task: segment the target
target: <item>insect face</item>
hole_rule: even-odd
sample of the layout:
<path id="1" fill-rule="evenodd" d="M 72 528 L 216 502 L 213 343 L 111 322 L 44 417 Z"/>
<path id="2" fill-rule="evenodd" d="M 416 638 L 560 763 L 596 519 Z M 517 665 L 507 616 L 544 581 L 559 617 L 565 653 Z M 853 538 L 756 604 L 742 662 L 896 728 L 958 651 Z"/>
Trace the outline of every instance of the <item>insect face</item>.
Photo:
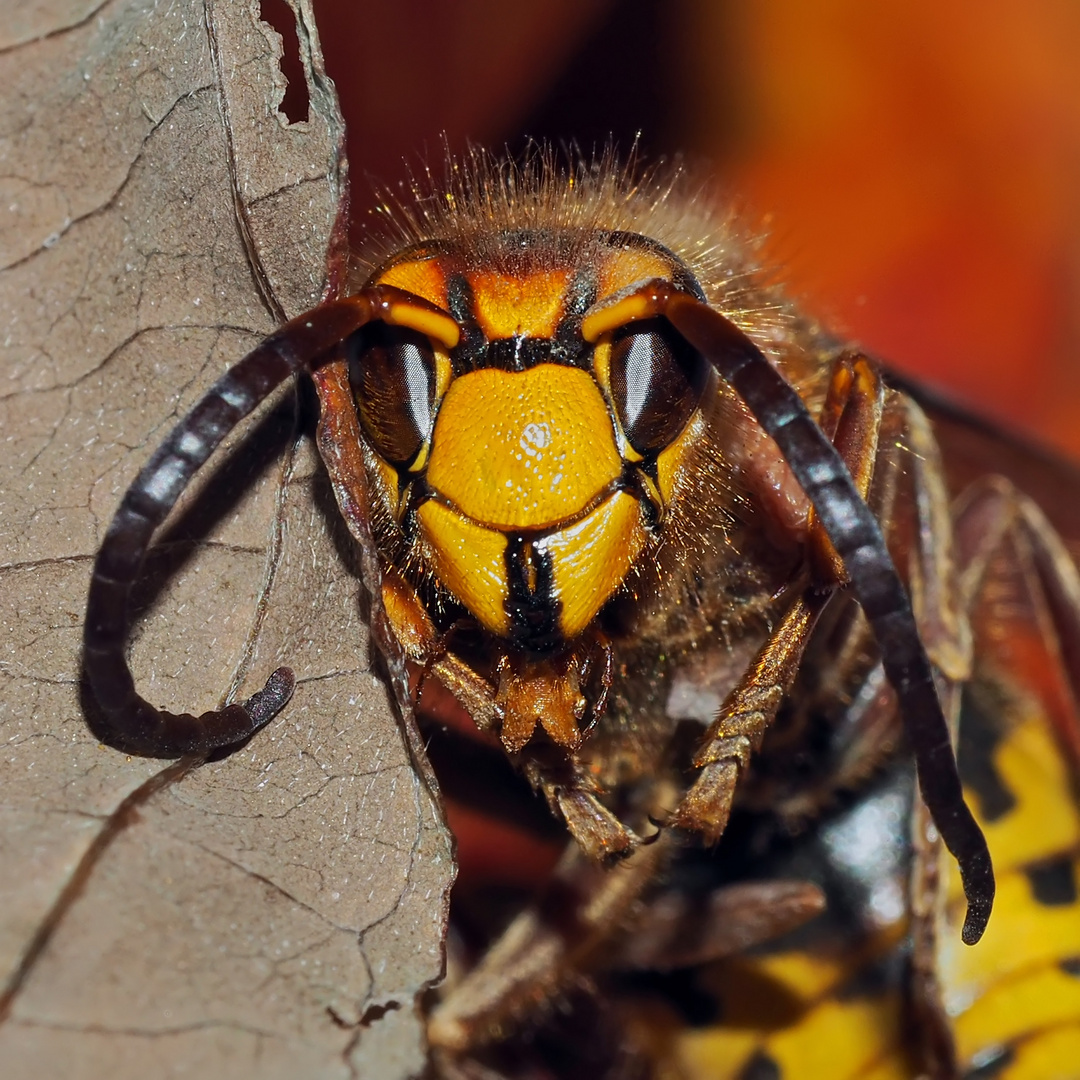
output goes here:
<path id="1" fill-rule="evenodd" d="M 462 334 L 453 349 L 411 331 L 376 324 L 360 330 L 346 345 L 349 379 L 360 417 L 380 545 L 394 553 L 408 583 L 434 585 L 425 615 L 444 631 L 467 619 L 483 630 L 504 669 L 530 667 L 532 683 L 548 681 L 541 712 L 520 693 L 501 719 L 502 740 L 514 752 L 523 748 L 538 721 L 559 745 L 577 747 L 587 703 L 577 689 L 565 692 L 566 672 L 578 671 L 599 642 L 598 614 L 646 552 L 658 543 L 703 430 L 701 402 L 711 374 L 703 359 L 660 319 L 616 327 L 590 343 L 580 333 L 584 314 L 645 278 L 689 280 L 689 274 L 668 251 L 641 236 L 581 236 L 552 230 L 505 235 L 480 269 L 471 268 L 466 246 L 409 249 L 372 275 L 372 284 L 401 287 L 452 315 Z M 402 640 L 417 638 L 401 621 L 408 608 L 399 601 L 387 607 Z"/>

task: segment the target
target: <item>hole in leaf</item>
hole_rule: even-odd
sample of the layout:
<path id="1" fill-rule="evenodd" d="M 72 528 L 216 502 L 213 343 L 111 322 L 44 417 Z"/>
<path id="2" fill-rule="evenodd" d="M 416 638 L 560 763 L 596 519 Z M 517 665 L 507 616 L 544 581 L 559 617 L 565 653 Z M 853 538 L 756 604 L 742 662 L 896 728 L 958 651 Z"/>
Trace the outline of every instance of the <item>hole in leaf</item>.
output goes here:
<path id="1" fill-rule="evenodd" d="M 278 108 L 290 124 L 308 120 L 310 103 L 307 84 L 301 60 L 299 42 L 296 26 L 296 16 L 286 0 L 260 0 L 260 17 L 282 36 L 283 51 L 280 66 L 287 83 L 285 94 Z"/>

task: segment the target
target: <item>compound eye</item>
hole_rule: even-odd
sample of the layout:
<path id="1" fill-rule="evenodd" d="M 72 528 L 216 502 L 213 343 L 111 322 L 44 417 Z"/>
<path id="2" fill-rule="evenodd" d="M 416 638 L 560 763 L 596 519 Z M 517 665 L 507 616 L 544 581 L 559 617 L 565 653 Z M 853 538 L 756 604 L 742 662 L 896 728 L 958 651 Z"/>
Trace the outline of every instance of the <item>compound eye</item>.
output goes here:
<path id="1" fill-rule="evenodd" d="M 434 406 L 435 360 L 430 342 L 424 335 L 412 330 L 374 322 L 352 337 L 347 346 L 350 382 L 358 405 L 361 424 L 372 445 L 385 460 L 396 466 L 408 466 L 431 436 Z"/>
<path id="2" fill-rule="evenodd" d="M 694 350 L 662 319 L 650 319 L 633 323 L 614 333 L 610 358 L 610 384 L 613 402 L 625 435 L 632 447 L 642 456 L 660 450 L 672 443 L 685 428 L 699 402 L 708 378 L 708 366 L 702 357 Z"/>

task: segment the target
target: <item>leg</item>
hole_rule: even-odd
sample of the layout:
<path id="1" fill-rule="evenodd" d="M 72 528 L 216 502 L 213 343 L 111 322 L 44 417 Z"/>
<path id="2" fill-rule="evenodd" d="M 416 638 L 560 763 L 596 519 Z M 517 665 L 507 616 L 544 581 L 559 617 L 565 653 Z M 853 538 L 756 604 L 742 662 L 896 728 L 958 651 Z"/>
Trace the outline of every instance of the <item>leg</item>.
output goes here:
<path id="1" fill-rule="evenodd" d="M 700 834 L 706 844 L 715 844 L 726 829 L 737 785 L 795 679 L 805 647 L 820 614 L 832 594 L 807 589 L 796 599 L 760 651 L 746 674 L 726 700 L 717 718 L 709 728 L 694 759 L 694 766 L 702 770 L 696 781 L 682 799 L 671 821 L 677 827 Z"/>
<path id="2" fill-rule="evenodd" d="M 675 849 L 674 835 L 667 831 L 653 843 L 642 846 L 615 870 L 603 869 L 571 846 L 537 902 L 518 916 L 473 969 L 443 997 L 430 1016 L 428 1033 L 437 1061 L 452 1076 L 454 1059 L 478 1054 L 488 1043 L 505 1038 L 508 1031 L 538 1027 L 560 991 L 586 981 L 589 973 L 612 969 L 662 971 L 698 965 L 748 948 L 799 926 L 823 910 L 824 898 L 816 887 L 806 882 L 741 882 L 691 899 L 675 891 L 662 891 L 647 904 L 640 903 L 641 892 L 659 876 Z M 671 789 L 658 794 L 671 798 Z"/>
<path id="3" fill-rule="evenodd" d="M 669 856 L 670 839 L 641 847 L 616 870 L 605 870 L 571 845 L 538 902 L 520 914 L 468 974 L 431 1013 L 427 1034 L 434 1050 L 453 1056 L 469 1053 L 522 1024 L 527 1018 L 535 1022 L 557 991 L 595 965 L 597 956 L 611 943 L 613 931 L 623 925 L 632 906 Z"/>
<path id="4" fill-rule="evenodd" d="M 714 844 L 726 828 L 739 778 L 744 773 L 795 680 L 807 642 L 835 587 L 847 581 L 843 564 L 819 521 L 815 519 L 810 527 L 809 550 L 812 584 L 799 593 L 709 728 L 693 761 L 702 772 L 675 812 L 673 825 L 701 834 L 706 843 Z M 831 437 L 856 482 L 860 496 L 865 499 L 872 481 L 882 415 L 884 389 L 876 370 L 863 358 L 843 357 L 836 363 L 822 417 L 822 427 Z"/>

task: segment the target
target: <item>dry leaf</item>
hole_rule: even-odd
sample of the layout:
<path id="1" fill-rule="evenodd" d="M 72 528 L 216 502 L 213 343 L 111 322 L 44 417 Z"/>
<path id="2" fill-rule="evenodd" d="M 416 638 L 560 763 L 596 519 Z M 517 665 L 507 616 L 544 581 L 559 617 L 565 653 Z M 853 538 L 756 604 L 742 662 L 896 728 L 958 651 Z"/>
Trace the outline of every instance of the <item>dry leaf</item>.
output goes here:
<path id="1" fill-rule="evenodd" d="M 280 320 L 317 302 L 342 185 L 341 128 L 304 0 L 300 40 L 311 45 L 309 120 L 290 126 L 277 110 L 283 90 L 279 37 L 259 20 L 258 0 L 20 4 L 2 29 L 0 127 L 0 324 L 4 329 L 0 519 L 0 718 L 5 746 L 0 844 L 0 948 L 5 984 L 0 1070 L 5 1077 L 133 1077 L 181 1075 L 285 1077 L 410 1076 L 423 1064 L 414 995 L 439 973 L 451 864 L 449 840 L 424 775 L 413 768 L 383 683 L 372 674 L 351 542 L 340 527 L 308 441 L 294 442 L 290 394 L 231 440 L 226 462 L 179 508 L 151 573 L 131 660 L 141 692 L 161 706 L 199 711 L 250 691 L 279 663 L 290 663 L 301 681 L 290 707 L 242 751 L 189 773 L 100 746 L 86 726 L 79 686 L 81 623 L 92 556 L 124 489 L 169 428 L 216 378 Z"/>

